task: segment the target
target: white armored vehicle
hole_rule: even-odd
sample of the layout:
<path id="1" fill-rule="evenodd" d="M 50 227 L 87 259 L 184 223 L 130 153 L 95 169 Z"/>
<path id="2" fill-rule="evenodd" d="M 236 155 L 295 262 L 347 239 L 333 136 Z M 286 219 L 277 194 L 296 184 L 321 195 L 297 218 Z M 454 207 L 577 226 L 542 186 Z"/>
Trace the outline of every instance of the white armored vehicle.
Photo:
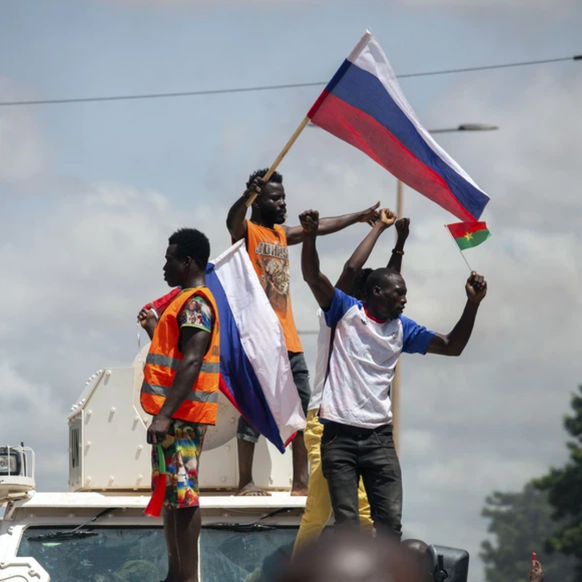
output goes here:
<path id="1" fill-rule="evenodd" d="M 69 418 L 69 492 L 43 493 L 35 491 L 33 450 L 23 446 L 0 446 L 0 517 L 0 577 L 0 582 L 156 582 L 164 579 L 167 569 L 167 556 L 161 520 L 145 516 L 143 512 L 150 498 L 150 447 L 146 442 L 146 431 L 151 418 L 142 411 L 139 397 L 146 346 L 131 367 L 100 370 L 88 380 L 77 403 L 73 404 Z M 265 582 L 273 566 L 290 553 L 305 505 L 305 498 L 289 496 L 292 471 L 290 453 L 281 454 L 264 439 L 260 439 L 255 455 L 254 477 L 257 484 L 272 494 L 264 497 L 238 497 L 233 494 L 238 480 L 238 465 L 235 433 L 238 413 L 221 394 L 217 425 L 207 432 L 200 468 L 202 531 L 200 538 L 200 582 Z"/>

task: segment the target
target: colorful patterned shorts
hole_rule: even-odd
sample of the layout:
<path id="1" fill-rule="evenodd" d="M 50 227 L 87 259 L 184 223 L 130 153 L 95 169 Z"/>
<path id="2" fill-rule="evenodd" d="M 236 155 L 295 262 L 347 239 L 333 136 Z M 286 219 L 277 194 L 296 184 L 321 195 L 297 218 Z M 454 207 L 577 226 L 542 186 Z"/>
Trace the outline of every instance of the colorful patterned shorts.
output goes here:
<path id="1" fill-rule="evenodd" d="M 165 453 L 166 472 L 167 478 L 166 492 L 164 508 L 178 508 L 197 507 L 199 503 L 199 492 L 198 473 L 199 461 L 207 426 L 189 423 L 179 420 L 173 420 L 162 446 Z M 158 449 L 155 445 L 152 449 L 152 487 L 154 489 L 159 473 Z"/>

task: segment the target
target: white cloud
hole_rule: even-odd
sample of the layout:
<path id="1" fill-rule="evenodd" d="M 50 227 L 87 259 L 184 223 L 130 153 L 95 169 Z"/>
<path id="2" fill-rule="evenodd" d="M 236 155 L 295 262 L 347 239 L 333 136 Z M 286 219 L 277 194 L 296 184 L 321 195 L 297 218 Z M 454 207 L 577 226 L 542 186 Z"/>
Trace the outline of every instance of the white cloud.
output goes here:
<path id="1" fill-rule="evenodd" d="M 43 455 L 37 458 L 37 464 L 41 464 L 41 479 L 56 482 L 62 480 L 62 470 L 67 467 L 68 457 L 66 443 L 64 447 L 61 437 L 63 432 L 67 434 L 65 424 L 61 419 L 62 413 L 52 396 L 48 382 L 32 382 L 22 377 L 9 362 L 4 361 L 0 363 L 0 400 L 2 404 L 2 419 L 0 437 L 0 444 L 18 445 L 21 441 Z"/>

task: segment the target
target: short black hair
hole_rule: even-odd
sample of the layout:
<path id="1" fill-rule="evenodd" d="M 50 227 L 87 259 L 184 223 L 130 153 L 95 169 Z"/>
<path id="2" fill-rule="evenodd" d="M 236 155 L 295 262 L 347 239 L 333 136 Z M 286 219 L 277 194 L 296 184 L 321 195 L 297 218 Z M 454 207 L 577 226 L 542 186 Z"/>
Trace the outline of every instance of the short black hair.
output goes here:
<path id="1" fill-rule="evenodd" d="M 247 189 L 251 187 L 253 181 L 257 178 L 263 178 L 267 173 L 269 169 L 267 168 L 257 170 L 250 175 L 246 185 Z M 282 175 L 275 171 L 271 176 L 268 181 L 273 183 L 282 184 L 283 180 Z"/>
<path id="2" fill-rule="evenodd" d="M 389 280 L 397 277 L 402 278 L 401 274 L 394 269 L 385 267 L 377 269 L 370 273 L 366 280 L 366 287 L 365 285 L 366 296 L 370 295 L 374 287 L 384 284 Z"/>
<path id="3" fill-rule="evenodd" d="M 169 237 L 169 245 L 176 245 L 176 255 L 181 258 L 189 257 L 193 259 L 201 270 L 205 270 L 207 265 L 210 254 L 210 244 L 208 239 L 203 233 L 196 229 L 190 228 L 180 228 Z"/>
<path id="4" fill-rule="evenodd" d="M 352 288 L 350 294 L 357 299 L 361 300 L 365 298 L 366 282 L 369 276 L 373 272 L 373 268 L 365 268 L 360 270 L 355 280 Z"/>

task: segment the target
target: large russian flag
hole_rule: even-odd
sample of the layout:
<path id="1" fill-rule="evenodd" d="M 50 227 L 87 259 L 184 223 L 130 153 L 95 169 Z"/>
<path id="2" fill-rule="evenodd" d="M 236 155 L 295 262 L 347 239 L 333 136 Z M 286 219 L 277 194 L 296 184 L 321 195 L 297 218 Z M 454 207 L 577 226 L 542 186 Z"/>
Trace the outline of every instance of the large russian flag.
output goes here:
<path id="1" fill-rule="evenodd" d="M 312 122 L 362 151 L 405 183 L 441 206 L 463 221 L 476 221 L 490 199 L 467 174 L 434 140 L 420 122 L 404 96 L 388 60 L 379 45 L 370 33 L 366 33 L 336 73 L 307 115 Z"/>
<path id="2" fill-rule="evenodd" d="M 230 399 L 253 426 L 282 452 L 298 430 L 303 430 L 306 423 L 298 393 L 294 383 L 286 348 L 282 327 L 261 285 L 245 248 L 245 241 L 240 240 L 207 266 L 206 282 L 217 302 L 220 320 L 220 349 L 221 391 Z"/>
<path id="3" fill-rule="evenodd" d="M 206 282 L 213 294 L 217 303 L 220 325 L 220 389 L 230 401 L 262 435 L 270 441 L 282 452 L 298 430 L 303 430 L 306 424 L 299 397 L 292 376 L 282 328 L 278 318 L 271 306 L 250 261 L 242 239 L 208 265 L 206 273 Z M 181 290 L 175 289 L 164 296 L 146 305 L 145 310 L 155 307 L 160 315 Z"/>

